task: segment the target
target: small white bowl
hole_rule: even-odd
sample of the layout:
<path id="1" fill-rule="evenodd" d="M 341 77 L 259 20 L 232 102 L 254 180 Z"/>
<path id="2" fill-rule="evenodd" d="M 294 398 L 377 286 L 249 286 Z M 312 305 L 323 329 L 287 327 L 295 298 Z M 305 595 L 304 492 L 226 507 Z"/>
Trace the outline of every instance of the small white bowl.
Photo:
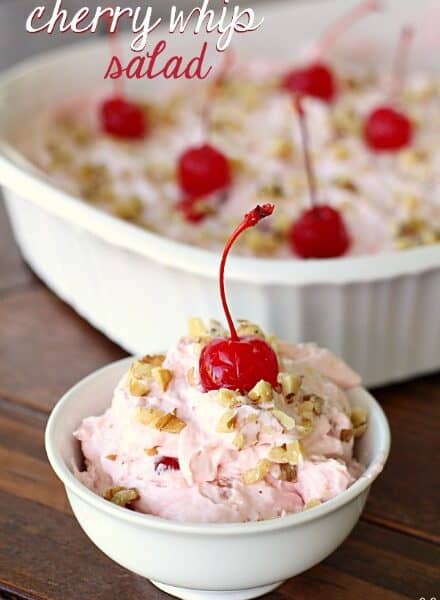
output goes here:
<path id="1" fill-rule="evenodd" d="M 365 408 L 369 414 L 369 428 L 356 447 L 357 458 L 367 467 L 365 473 L 347 490 L 335 498 L 317 507 L 297 514 L 262 522 L 227 524 L 180 523 L 131 511 L 114 505 L 92 492 L 76 479 L 72 472 L 72 464 L 80 466 L 81 456 L 80 446 L 73 436 L 74 431 L 85 417 L 102 413 L 110 404 L 114 387 L 131 362 L 130 358 L 112 364 L 90 375 L 67 392 L 54 408 L 47 425 L 45 440 L 47 453 L 52 467 L 65 486 L 68 498 L 76 518 L 87 535 L 105 554 L 124 567 L 151 580 L 159 588 L 181 599 L 214 599 L 243 600 L 260 596 L 274 589 L 284 581 L 316 565 L 337 548 L 350 532 L 360 517 L 371 485 L 382 470 L 389 454 L 390 432 L 386 417 L 375 399 L 362 387 L 350 392 L 350 401 Z"/>

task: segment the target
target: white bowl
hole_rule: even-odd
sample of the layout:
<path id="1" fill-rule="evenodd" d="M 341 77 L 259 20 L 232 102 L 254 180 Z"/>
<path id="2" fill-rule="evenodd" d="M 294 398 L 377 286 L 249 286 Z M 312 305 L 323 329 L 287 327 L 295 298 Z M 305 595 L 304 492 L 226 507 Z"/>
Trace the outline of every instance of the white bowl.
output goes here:
<path id="1" fill-rule="evenodd" d="M 108 52 L 106 40 L 97 40 L 36 58 L 0 78 L 0 175 L 14 232 L 23 256 L 40 277 L 59 295 L 95 326 L 131 353 L 140 354 L 146 337 L 159 347 L 174 342 L 174 332 L 183 330 L 188 314 L 222 318 L 217 289 L 218 254 L 164 238 L 112 217 L 52 186 L 48 180 L 20 156 L 12 139 L 14 130 L 45 106 L 100 85 Z M 269 331 L 293 340 L 313 340 L 346 359 L 362 376 L 367 385 L 386 383 L 440 368 L 440 312 L 437 305 L 440 288 L 440 244 L 399 253 L 329 260 L 293 261 L 231 257 L 227 271 L 230 304 L 237 318 L 245 315 Z M 236 36 L 234 43 L 241 56 L 264 53 L 275 58 L 294 51 L 347 7 L 346 0 L 328 2 L 259 4 L 256 9 L 266 20 L 259 33 Z M 355 29 L 356 40 L 360 32 L 374 36 L 378 54 L 393 45 L 401 23 L 419 17 L 430 0 L 389 0 L 389 13 L 368 18 Z M 200 45 L 201 36 L 188 35 L 170 39 L 171 48 L 187 54 Z M 412 64 L 437 69 L 435 54 L 416 47 Z M 139 82 L 136 93 L 164 82 Z"/>
<path id="2" fill-rule="evenodd" d="M 350 401 L 365 408 L 369 414 L 369 428 L 356 447 L 356 457 L 367 467 L 365 472 L 348 490 L 318 507 L 296 514 L 264 522 L 229 524 L 203 524 L 174 522 L 117 507 L 92 492 L 72 475 L 72 465 L 81 466 L 80 444 L 72 435 L 84 417 L 101 414 L 109 405 L 115 385 L 133 359 L 124 359 L 97 371 L 80 382 L 63 396 L 54 409 L 48 421 L 45 440 L 47 453 L 52 467 L 65 486 L 72 509 L 79 523 L 89 537 L 105 554 L 124 567 L 151 580 L 158 587 L 182 599 L 215 599 L 242 600 L 259 596 L 275 588 L 287 578 L 293 577 L 320 562 L 338 547 L 358 521 L 372 483 L 382 470 L 389 454 L 390 436 L 388 424 L 382 409 L 369 393 L 360 387 L 350 393 Z"/>

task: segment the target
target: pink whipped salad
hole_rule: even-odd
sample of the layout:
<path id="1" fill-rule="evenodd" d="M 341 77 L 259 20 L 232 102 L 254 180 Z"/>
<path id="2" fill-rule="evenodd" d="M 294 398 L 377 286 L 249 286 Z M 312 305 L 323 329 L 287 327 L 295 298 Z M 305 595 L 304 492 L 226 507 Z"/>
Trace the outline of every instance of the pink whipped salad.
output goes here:
<path id="1" fill-rule="evenodd" d="M 209 141 L 227 156 L 234 170 L 231 188 L 202 200 L 208 215 L 201 223 L 188 222 L 177 207 L 183 196 L 176 179 L 176 160 L 189 147 L 206 141 L 202 115 L 211 82 L 189 87 L 186 83 L 152 88 L 144 98 L 136 98 L 148 113 L 150 132 L 144 140 L 123 142 L 105 134 L 99 123 L 100 105 L 110 92 L 99 90 L 49 109 L 28 124 L 19 145 L 27 157 L 47 174 L 55 184 L 101 209 L 149 230 L 179 241 L 214 250 L 223 247 L 226 232 L 239 222 L 243 214 L 257 203 L 274 202 L 277 206 L 277 217 L 253 232 L 234 249 L 235 253 L 267 257 L 294 258 L 287 234 L 291 224 L 310 203 L 301 149 L 299 129 L 289 94 L 279 88 L 280 78 L 295 61 L 294 56 L 289 63 L 277 63 L 256 58 L 232 68 L 211 104 Z M 369 254 L 440 242 L 440 85 L 436 75 L 415 73 L 408 76 L 401 106 L 415 124 L 415 137 L 411 146 L 395 153 L 376 154 L 367 148 L 362 138 L 363 121 L 372 109 L 386 101 L 388 62 L 381 70 L 342 62 L 336 66 L 339 74 L 339 95 L 331 106 L 309 97 L 304 101 L 309 123 L 311 148 L 318 184 L 319 201 L 334 206 L 343 215 L 352 240 L 349 255 Z"/>
<path id="2" fill-rule="evenodd" d="M 280 370 L 276 389 L 262 380 L 246 395 L 226 389 L 204 392 L 200 384 L 198 365 L 201 349 L 211 338 L 226 334 L 215 321 L 207 329 L 199 319 L 192 319 L 188 336 L 182 338 L 166 355 L 147 356 L 134 362 L 115 389 L 111 405 L 103 415 L 86 418 L 74 435 L 80 441 L 86 468 L 76 476 L 91 490 L 113 502 L 140 512 L 178 521 L 197 522 L 243 522 L 270 519 L 310 508 L 338 495 L 349 487 L 364 469 L 353 457 L 354 441 L 366 431 L 368 417 L 361 408 L 350 408 L 346 391 L 360 384 L 360 378 L 340 359 L 313 344 L 291 345 L 267 338 L 277 352 Z M 250 331 L 264 335 L 258 327 L 242 321 L 239 330 L 241 336 Z"/>

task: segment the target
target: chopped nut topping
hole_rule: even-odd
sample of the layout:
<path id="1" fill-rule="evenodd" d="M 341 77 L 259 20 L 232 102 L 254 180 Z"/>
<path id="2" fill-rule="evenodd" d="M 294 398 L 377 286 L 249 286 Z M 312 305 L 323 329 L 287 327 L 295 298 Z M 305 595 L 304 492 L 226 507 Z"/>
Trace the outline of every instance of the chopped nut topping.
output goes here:
<path id="1" fill-rule="evenodd" d="M 207 329 L 201 318 L 193 317 L 188 320 L 188 327 L 189 337 L 193 339 L 198 339 L 198 338 L 206 336 L 208 333 Z"/>
<path id="2" fill-rule="evenodd" d="M 260 337 L 265 338 L 265 334 L 259 326 L 248 321 L 240 318 L 239 323 L 237 330 L 239 337 L 250 336 L 256 336 Z"/>
<path id="3" fill-rule="evenodd" d="M 190 386 L 195 386 L 197 382 L 196 379 L 196 372 L 194 367 L 191 367 L 187 372 L 187 380 Z"/>
<path id="4" fill-rule="evenodd" d="M 136 412 L 135 419 L 138 423 L 156 428 L 156 429 L 170 433 L 180 433 L 187 424 L 172 413 L 166 413 L 159 409 L 153 408 L 139 407 Z"/>
<path id="5" fill-rule="evenodd" d="M 289 373 L 280 373 L 278 379 L 280 381 L 282 388 L 282 392 L 285 397 L 287 401 L 292 401 L 294 397 L 300 389 L 302 381 L 302 376 L 296 375 Z"/>
<path id="6" fill-rule="evenodd" d="M 295 420 L 286 413 L 283 411 L 276 409 L 275 409 L 271 411 L 274 417 L 276 418 L 286 431 L 288 431 L 294 428 L 295 426 Z"/>
<path id="7" fill-rule="evenodd" d="M 302 456 L 302 452 L 301 447 L 299 441 L 296 440 L 287 444 L 283 444 L 282 446 L 272 448 L 269 454 L 269 458 L 274 462 L 279 463 L 288 463 L 294 465 L 298 464 L 299 461 Z"/>
<path id="8" fill-rule="evenodd" d="M 293 145 L 292 140 L 284 138 L 278 138 L 274 140 L 274 141 L 270 149 L 270 154 L 273 158 L 286 161 L 291 161 L 294 157 L 295 153 L 295 149 Z"/>
<path id="9" fill-rule="evenodd" d="M 257 403 L 261 403 L 270 402 L 273 397 L 273 391 L 272 386 L 266 380 L 261 380 L 249 391 L 248 396 L 253 402 Z"/>
<path id="10" fill-rule="evenodd" d="M 266 459 L 261 459 L 256 467 L 248 470 L 244 472 L 242 477 L 243 481 L 246 485 L 250 485 L 258 482 L 264 479 L 264 478 L 269 472 L 271 465 L 270 461 Z"/>
<path id="11" fill-rule="evenodd" d="M 340 188 L 353 193 L 357 193 L 359 192 L 359 188 L 358 187 L 351 178 L 344 176 L 340 175 L 335 177 L 332 181 L 333 185 L 334 185 Z"/>
<path id="12" fill-rule="evenodd" d="M 167 369 L 160 367 L 154 367 L 152 370 L 152 375 L 153 377 L 160 387 L 162 391 L 166 391 L 167 388 L 172 379 L 173 375 L 171 371 Z"/>
<path id="13" fill-rule="evenodd" d="M 136 221 L 140 216 L 142 212 L 143 208 L 141 197 L 134 195 L 127 198 L 118 198 L 115 203 L 113 208 L 114 214 L 120 218 L 131 221 Z"/>
<path id="14" fill-rule="evenodd" d="M 245 438 L 243 434 L 244 433 L 238 432 L 234 438 L 233 443 L 236 447 L 238 450 L 242 450 L 244 446 L 245 442 Z"/>
<path id="15" fill-rule="evenodd" d="M 251 413 L 253 414 L 249 414 L 246 419 L 246 422 L 250 424 L 255 423 L 257 423 L 258 419 L 258 415 L 255 413 Z"/>
<path id="16" fill-rule="evenodd" d="M 126 488 L 118 486 L 110 488 L 106 491 L 104 495 L 105 499 L 109 500 L 113 503 L 123 507 L 132 502 L 139 499 L 140 496 L 138 492 L 135 488 Z"/>
<path id="17" fill-rule="evenodd" d="M 218 403 L 225 407 L 229 408 L 233 408 L 239 405 L 240 403 L 236 392 L 225 388 L 221 388 L 218 393 L 217 399 Z"/>
<path id="18" fill-rule="evenodd" d="M 322 502 L 318 499 L 310 499 L 304 506 L 304 510 L 310 509 L 320 505 L 321 503 Z"/>
<path id="19" fill-rule="evenodd" d="M 358 406 L 353 408 L 351 414 L 351 421 L 353 425 L 355 428 L 361 425 L 366 424 L 367 420 L 367 411 L 363 408 Z"/>
<path id="20" fill-rule="evenodd" d="M 354 429 L 354 437 L 357 438 L 361 437 L 367 430 L 367 423 L 365 423 L 360 425 Z"/>
<path id="21" fill-rule="evenodd" d="M 228 410 L 222 416 L 218 422 L 216 427 L 216 431 L 220 433 L 229 433 L 235 430 L 236 423 L 237 419 L 237 415 L 236 411 Z"/>
<path id="22" fill-rule="evenodd" d="M 148 456 L 154 456 L 158 454 L 157 448 L 159 447 L 155 446 L 151 448 L 146 448 L 144 449 L 144 453 Z"/>
<path id="23" fill-rule="evenodd" d="M 150 377 L 152 369 L 151 365 L 147 364 L 142 361 L 136 361 L 131 365 L 130 372 L 132 376 L 138 379 L 146 379 Z"/>
<path id="24" fill-rule="evenodd" d="M 351 441 L 353 437 L 353 433 L 354 433 L 352 429 L 342 429 L 340 432 L 340 440 L 343 442 L 349 442 Z"/>
<path id="25" fill-rule="evenodd" d="M 280 479 L 283 481 L 293 482 L 297 481 L 297 467 L 296 465 L 292 465 L 288 463 L 284 463 L 280 464 Z"/>
<path id="26" fill-rule="evenodd" d="M 276 183 L 271 183 L 263 186 L 258 190 L 258 194 L 262 196 L 266 196 L 275 197 L 279 198 L 284 196 L 284 191 L 280 184 Z"/>
<path id="27" fill-rule="evenodd" d="M 337 143 L 333 145 L 332 150 L 333 157 L 339 160 L 348 160 L 350 157 L 350 153 L 349 149 L 343 144 L 341 143 Z"/>
<path id="28" fill-rule="evenodd" d="M 246 239 L 246 244 L 250 251 L 258 256 L 271 256 L 277 251 L 281 243 L 280 239 L 271 232 L 256 230 L 258 229 L 253 229 L 248 232 Z"/>
<path id="29" fill-rule="evenodd" d="M 166 357 L 162 354 L 156 354 L 154 355 L 147 355 L 143 356 L 140 360 L 141 363 L 144 363 L 152 366 L 153 367 L 161 367 Z"/>
<path id="30" fill-rule="evenodd" d="M 145 381 L 132 377 L 129 381 L 129 390 L 131 395 L 140 397 L 148 395 L 150 389 L 148 385 Z"/>
<path id="31" fill-rule="evenodd" d="M 117 459 L 117 455 L 115 454 L 110 454 L 106 456 L 106 460 L 107 459 L 111 461 L 115 461 Z"/>

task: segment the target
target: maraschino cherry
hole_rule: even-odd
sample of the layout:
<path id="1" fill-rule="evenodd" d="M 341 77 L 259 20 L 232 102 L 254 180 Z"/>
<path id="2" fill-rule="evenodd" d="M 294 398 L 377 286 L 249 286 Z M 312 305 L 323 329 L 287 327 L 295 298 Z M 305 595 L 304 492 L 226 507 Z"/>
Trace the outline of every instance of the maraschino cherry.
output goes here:
<path id="1" fill-rule="evenodd" d="M 365 121 L 364 128 L 364 140 L 369 147 L 376 152 L 387 151 L 391 152 L 400 150 L 410 145 L 413 135 L 413 124 L 409 117 L 403 112 L 398 110 L 392 104 L 379 106 L 370 113 Z M 403 81 L 406 62 L 409 46 L 413 36 L 413 30 L 408 27 L 402 30 L 396 55 L 391 82 L 390 97 L 395 100 L 400 94 Z"/>
<path id="2" fill-rule="evenodd" d="M 114 84 L 114 94 L 109 98 L 103 101 L 100 108 L 101 127 L 107 133 L 117 138 L 134 140 L 143 138 L 147 133 L 148 125 L 145 111 L 136 103 L 128 100 L 125 96 L 121 80 L 117 79 Z M 111 19 L 109 16 L 109 38 L 113 56 L 120 56 L 120 49 L 116 41 L 116 31 L 113 35 L 110 30 L 111 24 Z"/>
<path id="3" fill-rule="evenodd" d="M 201 381 L 204 391 L 214 390 L 225 388 L 247 393 L 261 380 L 269 382 L 272 386 L 276 386 L 279 368 L 276 354 L 272 348 L 264 339 L 254 336 L 239 337 L 233 322 L 227 303 L 224 284 L 224 273 L 227 256 L 233 244 L 243 231 L 254 226 L 262 219 L 272 214 L 274 208 L 274 204 L 265 204 L 255 208 L 246 214 L 242 222 L 235 230 L 225 245 L 220 264 L 219 276 L 221 300 L 230 331 L 230 338 L 217 338 L 208 343 L 203 349 L 200 356 L 199 367 Z"/>
<path id="4" fill-rule="evenodd" d="M 290 242 L 295 253 L 304 258 L 329 258 L 341 256 L 346 253 L 350 245 L 350 238 L 342 216 L 335 208 L 325 204 L 318 204 L 316 196 L 316 181 L 309 150 L 308 128 L 305 115 L 300 96 L 296 96 L 295 101 L 295 106 L 299 119 L 305 165 L 312 207 L 304 211 L 294 223 L 290 232 Z"/>
<path id="5" fill-rule="evenodd" d="M 178 180 L 181 189 L 187 197 L 179 206 L 182 207 L 184 216 L 190 221 L 199 222 L 205 215 L 198 214 L 200 218 L 196 219 L 191 218 L 192 212 L 187 210 L 192 202 L 196 202 L 201 197 L 206 196 L 225 189 L 230 185 L 232 177 L 230 164 L 228 158 L 217 148 L 205 140 L 202 144 L 190 147 L 181 154 L 178 163 Z M 202 117 L 202 123 L 204 131 L 204 139 L 209 137 L 209 127 L 211 103 L 218 88 L 223 81 L 230 67 L 232 54 L 228 53 L 225 57 L 220 71 L 210 86 Z"/>
<path id="6" fill-rule="evenodd" d="M 313 62 L 305 67 L 292 69 L 284 75 L 280 86 L 287 91 L 297 93 L 314 97 L 328 103 L 332 102 L 336 95 L 337 91 L 336 77 L 332 69 L 323 59 L 326 53 L 339 37 L 343 33 L 355 22 L 368 13 L 379 9 L 381 4 L 376 0 L 366 0 L 350 11 L 328 28 L 322 36 L 315 49 Z"/>
<path id="7" fill-rule="evenodd" d="M 163 471 L 178 470 L 180 469 L 178 458 L 166 456 L 162 456 L 156 460 L 154 466 L 155 472 L 159 474 L 163 472 Z"/>

